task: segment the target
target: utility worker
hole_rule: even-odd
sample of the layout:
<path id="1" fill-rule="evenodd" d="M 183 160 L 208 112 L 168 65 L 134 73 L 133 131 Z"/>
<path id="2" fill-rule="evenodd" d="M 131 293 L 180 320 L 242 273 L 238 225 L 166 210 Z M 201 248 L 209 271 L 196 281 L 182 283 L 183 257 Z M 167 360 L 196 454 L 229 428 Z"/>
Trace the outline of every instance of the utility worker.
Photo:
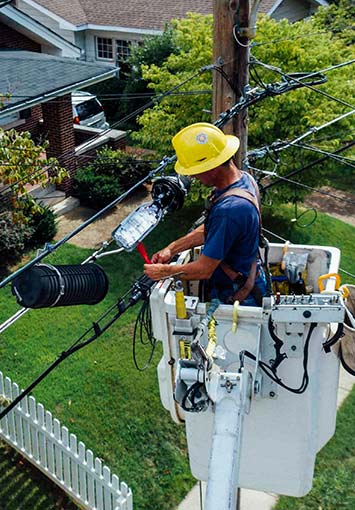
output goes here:
<path id="1" fill-rule="evenodd" d="M 173 137 L 172 141 L 177 157 L 175 169 L 178 174 L 196 177 L 203 185 L 215 188 L 210 198 L 205 223 L 186 235 L 174 241 L 153 255 L 151 264 L 144 265 L 144 273 L 154 281 L 179 273 L 182 280 L 209 280 L 211 285 L 211 297 L 220 299 L 224 303 L 233 303 L 236 299 L 243 305 L 260 306 L 262 298 L 266 291 L 266 280 L 258 256 L 260 228 L 260 217 L 257 186 L 251 175 L 238 169 L 232 158 L 239 148 L 239 139 L 231 135 L 226 135 L 217 127 L 208 123 L 195 123 L 184 128 Z M 182 251 L 203 245 L 202 253 L 196 261 L 181 265 L 169 265 L 171 258 Z"/>

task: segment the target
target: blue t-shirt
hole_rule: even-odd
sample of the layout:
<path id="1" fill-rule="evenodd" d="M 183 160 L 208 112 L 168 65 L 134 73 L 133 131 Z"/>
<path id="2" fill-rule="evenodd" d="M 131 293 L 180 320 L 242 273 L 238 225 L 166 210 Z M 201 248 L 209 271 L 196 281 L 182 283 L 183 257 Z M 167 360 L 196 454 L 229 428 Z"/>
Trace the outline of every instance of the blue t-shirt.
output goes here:
<path id="1" fill-rule="evenodd" d="M 259 215 L 255 206 L 245 198 L 232 195 L 228 195 L 216 202 L 211 209 L 206 222 L 206 237 L 202 253 L 211 258 L 224 261 L 235 271 L 248 277 L 251 265 L 256 258 L 259 244 Z M 214 197 L 218 197 L 231 188 L 239 188 L 247 190 L 255 196 L 255 189 L 248 174 L 243 172 L 240 179 L 226 188 L 215 192 Z M 212 275 L 212 285 L 222 285 L 230 283 L 230 280 L 219 266 Z"/>

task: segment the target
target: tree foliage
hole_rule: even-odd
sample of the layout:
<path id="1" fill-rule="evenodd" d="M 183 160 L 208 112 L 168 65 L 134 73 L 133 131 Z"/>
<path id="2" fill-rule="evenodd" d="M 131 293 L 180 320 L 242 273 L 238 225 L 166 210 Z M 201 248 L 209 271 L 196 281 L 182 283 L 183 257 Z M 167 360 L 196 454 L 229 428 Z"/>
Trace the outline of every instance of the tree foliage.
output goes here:
<path id="1" fill-rule="evenodd" d="M 209 120 L 210 116 L 202 111 L 211 109 L 211 97 L 212 77 L 210 72 L 198 72 L 201 68 L 211 63 L 212 59 L 212 16 L 202 16 L 190 13 L 186 19 L 172 21 L 172 38 L 176 52 L 169 55 L 165 61 L 159 65 L 142 65 L 142 73 L 143 79 L 149 82 L 149 88 L 157 94 L 161 94 L 174 89 L 175 94 L 168 96 L 147 111 L 137 120 L 142 129 L 134 136 L 143 146 L 163 152 L 171 151 L 171 137 L 183 126 L 194 121 Z M 182 82 L 186 83 L 177 89 Z"/>
<path id="2" fill-rule="evenodd" d="M 37 184 L 46 185 L 48 181 L 51 183 L 59 183 L 67 174 L 66 170 L 59 165 L 58 161 L 54 158 L 47 159 L 45 155 L 45 150 L 48 146 L 47 142 L 42 143 L 42 145 L 36 145 L 31 138 L 30 133 L 26 132 L 19 133 L 14 129 L 6 130 L 0 129 L 0 181 L 3 187 L 1 191 L 1 210 L 12 210 L 15 218 L 24 218 L 23 210 L 28 210 L 29 204 L 32 212 L 38 211 L 41 209 L 28 192 L 29 186 Z"/>
<path id="3" fill-rule="evenodd" d="M 324 10 L 319 16 L 292 24 L 285 20 L 277 22 L 265 16 L 259 18 L 256 38 L 252 44 L 251 53 L 258 61 L 278 68 L 272 71 L 257 63 L 251 65 L 251 87 L 282 80 L 279 68 L 283 73 L 304 72 L 313 72 L 339 64 L 355 57 L 354 47 L 350 44 L 344 46 L 344 40 L 335 32 L 328 30 Z M 278 140 L 292 139 L 314 127 L 319 126 L 350 110 L 351 108 L 319 93 L 315 89 L 355 104 L 355 76 L 351 65 L 327 72 L 327 83 L 313 88 L 303 88 L 275 97 L 268 98 L 249 110 L 249 148 L 262 146 Z M 173 36 L 178 52 L 171 55 L 160 65 L 142 66 L 143 76 L 156 93 L 167 92 L 197 73 L 200 68 L 212 63 L 212 20 L 211 16 L 190 15 L 185 19 L 173 22 Z M 136 134 L 136 139 L 145 146 L 164 153 L 172 151 L 171 138 L 181 128 L 190 123 L 200 121 L 211 121 L 211 116 L 204 112 L 211 109 L 211 95 L 202 94 L 169 96 L 149 110 L 145 111 L 138 121 L 142 129 Z M 316 145 L 321 149 L 333 150 L 341 146 L 347 138 L 354 120 L 351 116 L 305 141 Z M 283 153 L 277 173 L 286 173 L 318 157 L 314 152 L 297 148 Z M 211 90 L 212 77 L 210 72 L 205 72 L 186 82 L 179 90 L 187 92 Z M 318 184 L 323 171 L 318 166 L 314 172 L 307 172 L 307 185 Z M 293 189 L 286 185 L 278 188 L 278 200 L 288 200 L 293 197 Z M 269 170 L 274 168 L 274 162 L 262 161 L 262 168 Z M 328 9 L 337 9 L 347 0 L 340 0 L 339 6 L 333 6 Z M 298 190 L 301 197 L 304 191 Z"/>
<path id="4" fill-rule="evenodd" d="M 303 88 L 272 98 L 265 100 L 250 110 L 249 137 L 249 147 L 258 147 L 279 140 L 293 139 L 322 125 L 351 110 L 351 106 L 347 106 L 333 99 L 331 96 L 355 105 L 355 80 L 352 65 L 326 72 L 327 83 L 310 88 Z M 284 20 L 278 23 L 268 18 L 264 18 L 259 21 L 256 44 L 251 53 L 260 61 L 280 69 L 285 73 L 318 71 L 353 59 L 355 55 L 354 46 L 344 46 L 343 40 L 321 26 L 315 18 L 291 24 Z M 304 139 L 304 143 L 310 144 L 318 149 L 332 152 L 342 146 L 349 138 L 354 120 L 354 116 L 350 116 Z M 312 150 L 298 147 L 279 153 L 280 162 L 276 169 L 277 173 L 282 174 L 298 169 L 321 156 Z M 294 179 L 304 184 L 319 187 L 330 170 L 342 171 L 345 167 L 331 160 Z M 281 201 L 292 200 L 295 194 L 300 200 L 308 190 L 297 186 L 283 184 L 274 188 L 274 197 Z M 277 72 L 268 70 L 257 64 L 255 68 L 264 82 L 270 82 L 282 78 Z M 261 161 L 261 168 L 271 170 L 275 168 L 274 160 Z"/>
<path id="5" fill-rule="evenodd" d="M 127 114 L 137 110 L 145 105 L 150 100 L 149 95 L 154 93 L 148 86 L 148 82 L 142 77 L 142 70 L 143 66 L 159 65 L 171 55 L 177 51 L 173 37 L 172 28 L 167 25 L 162 35 L 157 35 L 146 38 L 143 45 L 132 46 L 130 55 L 127 60 L 128 71 L 123 78 L 125 85 L 123 91 L 125 95 L 121 103 L 121 109 L 122 113 Z M 145 95 L 145 97 L 131 99 L 134 94 Z"/>
<path id="6" fill-rule="evenodd" d="M 315 16 L 315 20 L 319 25 L 320 28 L 325 28 L 332 31 L 347 44 L 354 44 L 355 40 L 355 26 L 354 22 L 355 18 L 355 4 L 353 0 L 337 0 L 336 2 L 332 2 L 332 5 L 328 7 L 323 7 L 318 10 Z"/>
<path id="7" fill-rule="evenodd" d="M 172 28 L 167 25 L 162 35 L 151 36 L 144 39 L 144 45 L 131 45 L 131 54 L 121 65 L 119 76 L 94 85 L 89 88 L 91 92 L 99 96 L 104 105 L 106 116 L 110 122 L 120 122 L 120 128 L 126 130 L 137 129 L 136 121 L 134 113 L 150 101 L 150 96 L 155 93 L 148 87 L 148 83 L 142 76 L 142 66 L 159 65 L 171 54 L 175 52 L 176 50 L 172 36 Z"/>

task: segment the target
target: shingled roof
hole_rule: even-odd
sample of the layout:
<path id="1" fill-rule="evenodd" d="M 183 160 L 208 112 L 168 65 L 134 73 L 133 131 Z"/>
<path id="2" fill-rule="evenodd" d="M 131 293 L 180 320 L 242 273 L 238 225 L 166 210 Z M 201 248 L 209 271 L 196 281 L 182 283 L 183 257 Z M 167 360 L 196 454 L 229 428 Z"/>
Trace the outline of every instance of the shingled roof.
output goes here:
<path id="1" fill-rule="evenodd" d="M 119 70 L 113 66 L 85 62 L 69 58 L 58 57 L 46 54 L 15 50 L 0 50 L 0 90 L 9 92 L 11 96 L 9 101 L 6 101 L 5 107 L 0 112 L 0 117 L 5 116 L 10 112 L 19 111 L 24 108 L 36 105 L 86 86 L 99 82 L 114 76 Z"/>
<path id="2" fill-rule="evenodd" d="M 258 12 L 263 13 L 268 13 L 275 4 L 277 2 L 274 0 L 261 0 Z"/>
<path id="3" fill-rule="evenodd" d="M 195 12 L 203 14 L 212 14 L 212 0 L 158 0 L 150 1 L 148 5 L 136 0 L 103 0 L 99 2 L 96 0 L 73 0 L 69 1 L 57 0 L 35 0 L 38 4 L 73 24 L 77 26 L 87 24 L 126 27 L 141 29 L 163 30 L 165 24 L 174 18 L 180 18 L 185 17 L 187 12 Z"/>
<path id="4" fill-rule="evenodd" d="M 194 12 L 202 14 L 213 14 L 213 0 L 152 0 L 145 4 L 138 0 L 35 0 L 35 2 L 49 11 L 79 28 L 89 25 L 146 30 L 156 30 L 161 31 L 171 19 L 182 18 L 189 12 Z M 259 13 L 269 13 L 271 9 L 279 4 L 280 0 L 260 0 Z M 322 5 L 323 0 L 312 0 Z"/>

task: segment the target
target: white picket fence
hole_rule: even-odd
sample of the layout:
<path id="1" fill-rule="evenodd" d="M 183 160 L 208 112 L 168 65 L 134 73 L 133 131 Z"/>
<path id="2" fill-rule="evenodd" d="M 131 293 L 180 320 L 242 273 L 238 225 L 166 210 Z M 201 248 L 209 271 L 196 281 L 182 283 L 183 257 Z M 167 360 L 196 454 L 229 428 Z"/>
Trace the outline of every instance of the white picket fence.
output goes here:
<path id="1" fill-rule="evenodd" d="M 64 426 L 47 411 L 41 403 L 37 403 L 33 396 L 23 398 L 21 403 L 10 412 L 0 423 L 0 438 L 11 446 L 68 494 L 80 507 L 86 510 L 133 510 L 133 504 L 132 493 L 126 483 L 120 482 L 118 477 L 110 472 L 109 468 L 103 464 L 99 458 L 94 458 L 93 452 L 85 447 L 84 443 L 77 441 L 77 437 Z M 19 386 L 0 372 L 0 410 L 9 401 L 13 400 L 19 393 Z"/>

